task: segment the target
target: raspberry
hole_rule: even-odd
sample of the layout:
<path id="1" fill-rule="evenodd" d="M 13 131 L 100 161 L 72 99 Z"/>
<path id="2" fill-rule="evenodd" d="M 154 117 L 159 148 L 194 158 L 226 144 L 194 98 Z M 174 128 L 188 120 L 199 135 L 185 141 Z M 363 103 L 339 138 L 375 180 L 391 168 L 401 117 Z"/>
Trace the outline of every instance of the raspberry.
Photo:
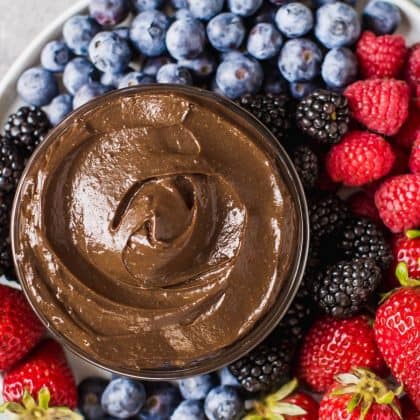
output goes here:
<path id="1" fill-rule="evenodd" d="M 358 121 L 370 129 L 379 133 L 387 135 L 392 135 L 396 134 L 407 118 L 408 114 L 409 96 L 410 94 L 408 85 L 403 81 L 392 79 L 375 79 L 371 80 L 358 81 L 347 87 L 345 91 L 353 117 Z"/>
<path id="2" fill-rule="evenodd" d="M 373 32 L 365 31 L 362 35 L 357 44 L 356 50 L 356 54 L 359 61 L 359 66 L 361 73 L 364 78 L 387 78 L 398 77 L 404 65 L 407 52 L 404 38 L 400 35 L 390 35 L 376 36 Z"/>
<path id="3" fill-rule="evenodd" d="M 390 144 L 378 135 L 372 133 L 360 131 L 352 131 L 344 136 L 340 143 L 332 147 L 327 156 L 326 163 L 327 170 L 333 181 L 340 182 L 348 186 L 360 186 L 378 179 L 386 175 L 391 169 L 395 160 L 395 156 Z"/>
<path id="4" fill-rule="evenodd" d="M 350 196 L 348 200 L 348 205 L 350 209 L 354 214 L 358 216 L 365 217 L 375 222 L 381 222 L 378 211 L 375 205 L 373 197 L 364 191 L 360 191 Z"/>
<path id="5" fill-rule="evenodd" d="M 415 174 L 419 174 L 420 176 L 420 136 L 419 136 L 414 143 L 412 148 L 410 157 L 409 162 L 409 167 L 411 172 Z"/>
<path id="6" fill-rule="evenodd" d="M 406 121 L 396 135 L 395 138 L 396 143 L 404 148 L 411 149 L 412 146 L 416 138 L 420 137 L 420 119 L 418 114 L 418 110 L 412 105 L 409 109 L 409 113 L 408 117 Z"/>
<path id="7" fill-rule="evenodd" d="M 420 42 L 411 47 L 408 53 L 408 59 L 406 64 L 405 73 L 406 79 L 409 84 L 414 87 L 420 85 Z"/>
<path id="8" fill-rule="evenodd" d="M 385 225 L 393 232 L 397 233 L 420 226 L 420 175 L 416 174 L 407 174 L 393 177 L 386 180 L 378 189 L 375 195 L 375 203 L 379 211 L 380 216 Z"/>

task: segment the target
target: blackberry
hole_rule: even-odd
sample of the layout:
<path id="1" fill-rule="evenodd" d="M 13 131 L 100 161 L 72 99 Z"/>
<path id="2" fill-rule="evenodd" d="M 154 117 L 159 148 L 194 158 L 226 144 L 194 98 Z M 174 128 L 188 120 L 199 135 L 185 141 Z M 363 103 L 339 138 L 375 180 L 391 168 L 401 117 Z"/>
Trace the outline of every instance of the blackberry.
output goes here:
<path id="1" fill-rule="evenodd" d="M 321 144 L 330 145 L 338 143 L 344 134 L 348 131 L 350 119 L 350 116 L 347 98 L 341 94 L 323 89 L 319 89 L 314 92 L 305 98 L 298 104 L 296 112 L 296 118 L 297 124 L 301 131 Z"/>
<path id="2" fill-rule="evenodd" d="M 6 138 L 0 136 L 0 191 L 7 192 L 11 192 L 16 188 L 24 168 L 24 158 L 17 147 Z"/>
<path id="3" fill-rule="evenodd" d="M 390 247 L 386 240 L 383 232 L 381 228 L 369 219 L 363 218 L 356 218 L 347 223 L 340 235 L 340 239 L 337 244 L 338 248 L 342 250 L 346 258 L 372 258 L 380 268 L 384 270 L 389 268 L 393 260 L 392 252 Z"/>
<path id="4" fill-rule="evenodd" d="M 333 194 L 330 194 L 316 198 L 309 206 L 309 212 L 311 233 L 315 241 L 320 240 L 336 232 L 342 228 L 347 220 L 349 215 L 349 211 L 345 203 Z"/>
<path id="5" fill-rule="evenodd" d="M 12 201 L 13 197 L 12 195 L 1 192 L 0 193 L 0 231 L 3 231 L 8 230 L 10 221 L 10 214 Z"/>
<path id="6" fill-rule="evenodd" d="M 367 302 L 380 283 L 381 279 L 381 271 L 373 259 L 367 258 L 353 258 L 353 259 L 339 262 L 326 268 L 326 270 L 318 275 L 313 287 L 313 299 L 326 314 L 339 318 L 348 317 L 360 311 Z"/>
<path id="7" fill-rule="evenodd" d="M 17 278 L 15 273 L 13 260 L 10 239 L 8 231 L 4 231 L 0 230 L 0 236 L 1 240 L 0 245 L 0 275 L 5 275 L 10 280 L 14 280 Z"/>
<path id="8" fill-rule="evenodd" d="M 296 344 L 300 342 L 309 326 L 311 317 L 313 313 L 312 303 L 309 291 L 306 284 L 306 273 L 305 276 L 297 294 L 288 310 L 276 328 L 273 334 L 280 339 L 286 339 L 293 340 Z"/>
<path id="9" fill-rule="evenodd" d="M 317 156 L 311 148 L 305 145 L 301 145 L 295 149 L 295 150 L 292 154 L 292 159 L 299 176 L 305 189 L 312 189 L 315 185 L 318 179 L 319 175 L 319 161 Z"/>
<path id="10" fill-rule="evenodd" d="M 267 341 L 258 346 L 248 354 L 231 365 L 229 367 L 230 372 L 237 378 L 243 388 L 249 392 L 265 392 L 270 390 L 286 381 L 290 375 L 292 359 L 294 351 L 294 346 L 291 346 L 288 340 L 283 340 L 274 344 Z"/>
<path id="11" fill-rule="evenodd" d="M 246 94 L 238 100 L 239 105 L 251 113 L 271 131 L 277 138 L 280 142 L 284 138 L 286 133 L 290 127 L 290 108 L 291 102 L 289 96 L 282 94 L 277 95 L 269 94 L 255 94 L 257 95 Z"/>
<path id="12" fill-rule="evenodd" d="M 16 113 L 10 115 L 4 128 L 5 136 L 13 142 L 17 146 L 28 156 L 31 154 L 38 145 L 44 139 L 51 127 L 47 114 L 41 109 L 33 106 L 29 107 L 24 107 L 20 108 Z"/>

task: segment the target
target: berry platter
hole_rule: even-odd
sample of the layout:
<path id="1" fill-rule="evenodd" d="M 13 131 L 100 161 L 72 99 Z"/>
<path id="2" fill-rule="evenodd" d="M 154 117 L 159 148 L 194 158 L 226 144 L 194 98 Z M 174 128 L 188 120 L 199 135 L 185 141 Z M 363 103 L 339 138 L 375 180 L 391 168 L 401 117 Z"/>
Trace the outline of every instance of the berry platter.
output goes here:
<path id="1" fill-rule="evenodd" d="M 343 308 L 339 306 L 341 302 L 331 302 L 330 298 L 332 293 L 330 288 L 334 288 L 334 283 L 346 281 L 349 285 L 350 290 L 353 286 L 351 279 L 358 276 L 363 283 L 363 287 L 370 292 L 379 290 L 380 279 L 382 279 L 382 275 L 389 269 L 392 260 L 386 241 L 381 228 L 377 229 L 376 225 L 370 221 L 363 220 L 359 218 L 359 222 L 350 222 L 347 212 L 350 211 L 346 208 L 341 208 L 341 200 L 333 201 L 326 200 L 318 200 L 322 203 L 313 212 L 313 207 L 309 210 L 318 215 L 325 211 L 323 220 L 334 217 L 334 212 L 343 216 L 343 220 L 334 220 L 335 223 L 340 226 L 344 235 L 342 241 L 337 243 L 338 253 L 342 253 L 345 257 L 352 258 L 351 264 L 341 261 L 340 262 L 334 261 L 335 264 L 331 266 L 332 268 L 324 272 L 323 283 L 313 287 L 313 291 L 318 304 L 325 314 L 330 315 L 332 319 L 328 325 L 327 321 L 324 325 L 318 325 L 319 330 L 325 329 L 324 334 L 326 336 L 330 333 L 338 331 L 342 328 L 344 336 L 351 329 L 354 334 L 353 340 L 363 348 L 375 347 L 372 329 L 359 314 L 362 306 L 368 303 L 368 299 L 364 299 L 356 296 L 356 302 Z M 325 160 L 329 177 L 333 173 L 336 182 L 351 188 L 345 189 L 343 196 L 343 200 L 354 191 L 353 187 L 366 186 L 367 191 L 369 184 L 372 180 L 377 180 L 389 173 L 394 164 L 395 157 L 392 151 L 385 147 L 386 141 L 375 133 L 380 133 L 389 137 L 394 136 L 402 126 L 402 121 L 398 121 L 398 116 L 392 115 L 391 121 L 380 121 L 379 118 L 373 122 L 378 126 L 372 125 L 368 115 L 360 115 L 358 121 L 362 125 L 366 126 L 366 132 L 361 134 L 359 131 L 354 131 L 354 136 L 347 135 L 345 148 L 347 147 L 353 152 L 361 155 L 366 152 L 362 144 L 369 143 L 373 150 L 382 161 L 378 164 L 379 169 L 376 168 L 378 175 L 375 174 L 376 178 L 371 177 L 371 171 L 364 177 L 358 173 L 354 178 L 351 166 L 356 162 L 346 161 L 346 154 L 344 150 L 340 148 L 343 143 L 338 143 L 343 135 L 345 135 L 349 129 L 349 121 L 348 106 L 347 102 L 341 104 L 340 100 L 341 94 L 336 92 L 332 87 L 334 85 L 330 83 L 331 90 L 328 94 L 322 93 L 316 95 L 317 92 L 308 96 L 310 99 L 304 99 L 305 95 L 299 97 L 300 102 L 298 106 L 295 114 L 297 125 L 301 132 L 308 136 L 316 139 L 317 136 L 318 145 L 324 146 L 328 146 L 334 145 L 334 153 L 329 153 L 329 159 Z M 4 78 L 0 82 L 0 127 L 4 126 L 9 116 L 24 104 L 17 94 L 16 88 L 20 76 L 29 68 L 34 67 L 39 65 L 39 58 L 47 43 L 53 40 L 60 39 L 62 35 L 63 26 L 69 18 L 76 15 L 89 13 L 88 8 L 89 0 L 82 0 L 77 2 L 54 21 L 39 34 L 30 44 L 12 66 Z M 408 46 L 420 41 L 420 7 L 415 5 L 415 3 L 409 0 L 389 0 L 398 6 L 401 12 L 402 18 L 401 23 L 396 31 L 397 34 L 403 35 Z M 81 359 L 69 351 L 66 351 L 66 355 L 74 375 L 77 383 L 82 382 L 84 378 L 91 377 L 104 378 L 108 381 L 111 377 L 111 374 Z M 323 109 L 333 103 L 337 112 L 337 119 L 340 121 L 335 122 L 335 127 L 334 132 L 317 128 L 315 130 L 316 122 L 316 115 L 309 124 L 309 127 L 305 127 L 305 121 L 308 121 L 308 117 L 309 113 L 314 113 L 314 109 Z M 310 188 L 320 185 L 319 179 L 313 180 L 310 176 L 305 180 L 305 174 L 311 173 L 314 167 L 317 172 L 319 169 L 319 162 L 315 156 L 315 161 L 311 161 L 312 155 L 307 156 L 307 148 L 305 151 L 305 146 L 301 146 L 295 149 L 299 151 L 297 158 L 293 160 L 297 167 L 300 163 L 306 172 L 302 175 L 300 172 L 299 174 L 306 189 L 308 184 L 312 184 Z M 327 386 L 322 380 L 330 380 L 331 378 L 324 379 L 316 372 L 310 370 L 314 366 L 309 366 L 309 362 L 302 358 L 301 363 L 306 372 L 298 372 L 298 376 L 305 379 L 306 383 L 311 386 L 311 391 L 318 392 L 310 394 L 320 401 L 320 394 L 326 390 Z M 248 389 L 244 384 L 252 374 L 247 371 L 245 379 L 240 377 L 243 373 L 255 361 L 250 357 L 246 356 L 229 367 L 236 378 L 229 374 L 230 379 L 239 380 L 246 391 L 252 392 L 267 391 L 263 388 L 258 388 Z M 369 63 L 370 42 L 374 43 L 376 41 L 361 37 L 359 43 L 365 42 L 365 51 L 360 50 L 363 55 L 365 69 L 361 69 L 366 79 L 370 77 L 370 71 L 374 76 L 376 72 L 384 72 L 382 77 L 386 80 L 387 76 L 386 71 L 391 71 L 383 63 L 373 63 L 373 70 Z M 238 99 L 239 104 L 253 113 L 259 118 L 256 113 L 261 105 L 258 101 L 252 101 L 247 96 L 242 94 L 238 95 L 233 94 L 231 99 Z M 366 251 L 360 251 L 361 244 L 356 245 L 356 242 L 352 242 L 352 236 L 356 231 L 360 235 L 366 234 L 371 242 L 369 243 L 367 252 L 372 252 L 378 260 L 373 261 L 374 257 L 370 258 L 366 257 Z M 271 358 L 278 358 L 280 363 L 287 352 L 279 346 L 275 351 L 268 347 L 259 355 L 263 360 L 263 364 Z M 322 225 L 322 221 L 311 219 L 311 225 L 312 233 L 317 233 L 320 238 L 330 235 L 332 236 L 332 232 L 325 231 L 330 228 L 329 223 L 332 220 L 327 220 L 327 225 Z M 304 338 L 307 347 L 302 350 L 316 356 L 322 358 L 324 354 L 315 354 L 319 350 L 317 347 L 317 335 L 308 333 L 308 337 Z M 349 379 L 350 373 L 345 380 L 364 380 L 371 374 L 366 372 L 362 369 L 352 369 L 352 378 Z M 267 110 L 277 106 L 286 109 L 287 105 L 278 100 L 266 99 L 262 106 Z M 375 353 L 368 368 L 374 371 L 381 371 L 383 360 L 378 361 Z M 277 394 L 287 396 L 294 390 L 297 385 L 291 382 L 279 390 Z M 344 321 L 339 326 L 337 319 L 343 318 L 349 318 L 356 314 L 354 324 L 355 325 L 351 325 L 349 320 L 349 329 L 347 332 Z M 347 94 L 350 103 L 352 95 L 358 101 L 365 93 L 355 88 Z M 382 221 L 389 227 L 387 221 L 395 227 L 394 219 L 392 214 L 385 215 L 381 214 Z M 247 49 L 249 53 L 260 60 L 264 59 L 264 57 L 260 58 L 256 57 L 262 50 L 261 45 L 257 43 L 261 50 L 255 49 L 255 55 L 251 51 L 252 47 L 248 41 Z M 19 288 L 16 283 L 7 281 L 5 278 L 0 276 L 0 284 L 5 284 L 14 288 Z M 357 7 L 361 12 L 368 0 L 357 0 Z M 392 232 L 401 232 L 407 229 L 418 228 L 418 223 L 416 226 L 402 227 L 400 230 L 398 226 Z M 290 116 L 287 112 L 286 115 L 277 115 L 278 120 L 282 123 Z M 272 131 L 280 140 L 280 136 L 275 132 L 276 128 L 273 124 L 266 123 Z M 198 383 L 191 383 L 190 387 L 196 387 L 195 391 L 199 390 L 201 385 L 205 387 L 205 385 Z M 417 240 L 418 236 L 409 237 L 410 230 L 407 230 L 407 238 Z M 383 87 L 372 85 L 372 89 L 376 92 Z M 356 214 L 369 217 L 366 213 L 358 213 L 352 208 L 350 209 Z M 315 255 L 314 260 L 320 260 L 326 256 Z M 300 313 L 294 314 L 290 315 L 299 321 Z M 341 87 L 351 84 L 350 83 L 344 83 L 340 86 L 335 86 L 339 91 Z M 393 132 L 392 123 L 398 125 L 398 129 Z M 105 73 L 105 70 L 101 69 L 97 62 L 94 63 L 96 67 Z M 178 79 L 177 84 L 182 79 L 183 75 L 177 74 Z M 280 125 L 279 132 L 285 132 L 284 126 Z M 322 37 L 322 33 L 317 33 L 318 42 Z M 0 365 L 0 390 L 2 384 L 1 369 Z M 408 272 L 402 274 L 410 281 Z M 384 354 L 385 362 L 391 367 L 390 363 Z M 0 414 L 0 419 L 6 419 L 9 417 Z M 321 42 L 328 47 L 328 39 Z M 299 54 L 298 50 L 291 49 L 292 53 Z M 335 57 L 335 64 L 339 63 L 340 58 Z M 379 222 L 380 226 L 384 226 L 377 215 L 379 219 L 374 222 Z M 345 125 L 342 134 L 340 123 Z M 341 166 L 346 166 L 348 170 L 341 170 Z M 399 89 L 400 88 L 397 84 L 391 88 Z M 399 54 L 395 52 L 395 46 L 393 59 Z M 394 108 L 397 115 L 398 103 Z M 291 364 L 290 359 L 283 364 Z M 269 406 L 269 396 L 265 402 Z M 367 167 L 367 171 L 374 170 L 370 167 Z M 409 167 L 413 173 L 419 173 Z M 328 419 L 328 413 L 322 414 Z M 307 295 L 301 302 L 306 302 Z M 374 214 L 378 213 L 374 206 Z M 101 82 L 105 84 L 104 79 L 101 78 Z M 304 329 L 297 334 L 303 334 Z M 281 73 L 286 78 L 285 74 L 287 71 Z M 390 89 L 388 85 L 383 89 Z M 354 352 L 357 357 L 357 348 Z M 129 60 L 128 59 L 126 68 L 127 70 Z M 324 72 L 321 76 L 325 79 Z M 387 329 L 385 324 L 382 329 Z M 323 53 L 324 51 L 319 53 L 320 57 Z M 343 109 L 343 115 L 339 114 Z M 353 203 L 357 208 L 357 202 Z M 302 309 L 296 309 L 298 313 Z M 372 353 L 378 350 L 372 349 Z M 334 355 L 330 355 L 332 361 Z M 192 67 L 190 72 L 194 73 Z M 352 289 L 350 295 L 355 291 Z M 300 297 L 298 293 L 296 300 Z M 2 397 L 0 392 L 0 403 Z M 370 155 L 363 155 L 363 158 Z M 318 331 L 319 336 L 323 335 Z M 313 401 L 307 404 L 314 404 Z M 214 0 L 215 4 L 219 0 Z M 275 0 L 270 0 L 273 4 Z M 400 61 L 405 61 L 402 57 Z M 296 72 L 300 70 L 292 69 Z M 95 96 L 99 96 L 97 91 Z M 296 95 L 294 99 L 299 99 Z M 308 366 L 304 366 L 307 361 Z M 328 178 L 327 182 L 332 181 Z M 123 22 L 117 25 L 123 25 Z M 182 58 L 177 60 L 181 62 Z M 394 77 L 391 72 L 391 78 Z M 417 232 L 412 229 L 411 232 Z M 379 243 L 379 252 L 377 246 Z M 316 268 L 311 270 L 315 272 Z M 417 279 L 419 276 L 413 276 Z M 217 388 L 208 388 L 213 390 Z M 191 76 L 187 75 L 186 79 Z M 344 71 L 348 71 L 347 67 Z M 387 216 L 389 220 L 385 220 Z M 315 231 L 319 228 L 319 232 Z M 410 235 L 418 235 L 413 233 Z M 332 245 L 328 242 L 328 246 Z M 315 275 L 312 271 L 311 275 Z M 291 334 L 295 334 L 294 330 Z M 362 335 L 361 339 L 358 335 Z M 278 350 L 278 354 L 274 353 Z M 173 58 L 176 55 L 172 54 Z M 43 61 L 43 66 L 46 67 Z M 349 332 L 350 337 L 352 332 Z M 300 336 L 299 340 L 303 339 Z M 191 392 L 187 390 L 186 393 Z M 293 96 L 293 91 L 291 87 L 292 93 Z M 285 388 L 290 387 L 290 389 Z"/>

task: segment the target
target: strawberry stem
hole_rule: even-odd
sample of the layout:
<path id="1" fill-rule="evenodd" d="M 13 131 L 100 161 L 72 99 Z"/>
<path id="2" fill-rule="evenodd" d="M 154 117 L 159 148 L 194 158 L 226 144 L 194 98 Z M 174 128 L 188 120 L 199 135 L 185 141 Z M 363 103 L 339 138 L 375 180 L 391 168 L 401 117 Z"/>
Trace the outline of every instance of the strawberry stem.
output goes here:
<path id="1" fill-rule="evenodd" d="M 413 239 L 420 238 L 420 230 L 407 230 L 405 233 L 406 237 L 410 239 Z"/>

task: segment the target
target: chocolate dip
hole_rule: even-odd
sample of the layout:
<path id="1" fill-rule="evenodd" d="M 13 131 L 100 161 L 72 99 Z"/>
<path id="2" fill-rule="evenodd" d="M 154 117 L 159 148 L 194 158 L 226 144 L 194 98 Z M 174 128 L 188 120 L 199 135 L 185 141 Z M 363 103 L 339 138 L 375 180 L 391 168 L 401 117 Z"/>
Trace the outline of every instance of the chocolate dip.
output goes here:
<path id="1" fill-rule="evenodd" d="M 31 303 L 50 328 L 89 358 L 110 369 L 131 371 L 188 365 L 210 357 L 236 342 L 253 329 L 273 305 L 290 276 L 298 248 L 298 215 L 295 202 L 279 169 L 276 147 L 254 127 L 255 122 L 207 96 L 166 87 L 151 87 L 114 93 L 76 112 L 51 134 L 30 164 L 21 187 L 15 222 L 15 257 L 22 282 Z"/>

